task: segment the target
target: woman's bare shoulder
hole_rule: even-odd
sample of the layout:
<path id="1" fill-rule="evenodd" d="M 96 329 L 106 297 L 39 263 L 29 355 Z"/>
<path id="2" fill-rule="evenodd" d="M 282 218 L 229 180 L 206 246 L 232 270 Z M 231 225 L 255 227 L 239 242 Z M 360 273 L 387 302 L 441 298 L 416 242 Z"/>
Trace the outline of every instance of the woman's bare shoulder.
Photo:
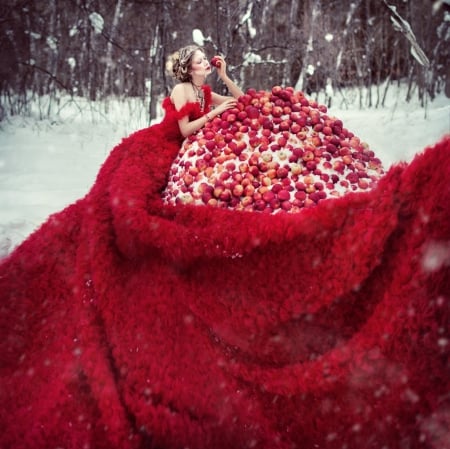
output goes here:
<path id="1" fill-rule="evenodd" d="M 187 88 L 189 84 L 190 83 L 179 83 L 175 85 L 172 90 L 172 95 L 187 95 Z"/>
<path id="2" fill-rule="evenodd" d="M 174 86 L 170 95 L 171 99 L 174 104 L 178 106 L 183 104 L 187 102 L 189 99 L 189 95 L 187 89 L 187 84 L 189 83 L 179 83 Z"/>

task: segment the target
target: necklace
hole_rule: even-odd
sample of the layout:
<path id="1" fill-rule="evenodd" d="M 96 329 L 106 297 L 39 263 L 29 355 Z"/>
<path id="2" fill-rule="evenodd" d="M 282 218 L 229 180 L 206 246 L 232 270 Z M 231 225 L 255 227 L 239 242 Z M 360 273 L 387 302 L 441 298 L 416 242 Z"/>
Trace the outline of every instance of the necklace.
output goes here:
<path id="1" fill-rule="evenodd" d="M 193 89 L 196 99 L 197 103 L 199 103 L 201 111 L 205 110 L 204 109 L 205 102 L 204 98 L 204 94 L 201 85 L 200 87 L 196 85 L 191 81 L 191 86 L 192 84 Z"/>

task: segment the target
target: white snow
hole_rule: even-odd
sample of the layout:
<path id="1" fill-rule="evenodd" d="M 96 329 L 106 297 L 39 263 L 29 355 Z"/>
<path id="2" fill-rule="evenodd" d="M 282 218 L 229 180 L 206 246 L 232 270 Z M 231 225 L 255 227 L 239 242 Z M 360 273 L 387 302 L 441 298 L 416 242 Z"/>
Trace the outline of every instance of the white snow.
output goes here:
<path id="1" fill-rule="evenodd" d="M 246 66 L 254 64 L 258 64 L 262 62 L 262 60 L 261 56 L 253 52 L 249 52 L 245 54 L 243 60 L 243 66 Z"/>
<path id="2" fill-rule="evenodd" d="M 75 103 L 66 105 L 54 121 L 20 117 L 9 118 L 0 124 L 0 258 L 8 253 L 34 230 L 51 214 L 58 211 L 86 194 L 94 181 L 99 168 L 113 147 L 120 142 L 121 138 L 146 125 L 144 113 L 131 103 L 127 105 L 110 102 L 107 113 L 93 110 Z M 387 105 L 383 108 L 360 109 L 357 101 L 344 103 L 337 92 L 328 114 L 342 119 L 345 126 L 369 145 L 384 163 L 385 168 L 399 161 L 409 161 L 426 146 L 434 144 L 450 131 L 450 100 L 442 94 L 425 109 L 420 107 L 416 99 L 407 104 L 403 99 L 406 93 L 391 87 Z M 347 101 L 351 94 L 346 93 Z"/>
<path id="3" fill-rule="evenodd" d="M 438 270 L 444 266 L 450 266 L 450 241 L 430 241 L 424 250 L 422 261 L 422 267 L 423 271 L 428 272 L 433 272 Z"/>
<path id="4" fill-rule="evenodd" d="M 71 57 L 67 58 L 67 61 L 71 69 L 71 71 L 72 69 L 73 71 L 76 66 L 76 60 L 74 57 Z"/>
<path id="5" fill-rule="evenodd" d="M 70 28 L 69 32 L 69 36 L 71 37 L 75 36 L 78 32 L 78 29 L 76 25 L 74 25 Z"/>
<path id="6" fill-rule="evenodd" d="M 89 16 L 89 18 L 91 25 L 94 29 L 95 34 L 100 34 L 103 30 L 104 24 L 104 20 L 102 16 L 98 13 L 96 12 L 92 12 Z"/>
<path id="7" fill-rule="evenodd" d="M 252 22 L 252 15 L 253 3 L 249 1 L 248 7 L 246 12 L 243 16 L 240 22 L 242 24 L 247 23 L 248 32 L 251 39 L 255 38 L 257 31 Z"/>
<path id="8" fill-rule="evenodd" d="M 34 39 L 40 39 L 42 37 L 40 33 L 32 32 L 33 31 L 29 32 L 30 37 Z"/>
<path id="9" fill-rule="evenodd" d="M 192 32 L 192 36 L 193 42 L 199 46 L 204 46 L 205 44 L 205 38 L 202 31 L 199 29 L 194 29 Z"/>
<path id="10" fill-rule="evenodd" d="M 48 36 L 46 39 L 46 42 L 50 49 L 54 51 L 55 53 L 57 50 L 57 40 L 56 38 L 52 36 Z"/>

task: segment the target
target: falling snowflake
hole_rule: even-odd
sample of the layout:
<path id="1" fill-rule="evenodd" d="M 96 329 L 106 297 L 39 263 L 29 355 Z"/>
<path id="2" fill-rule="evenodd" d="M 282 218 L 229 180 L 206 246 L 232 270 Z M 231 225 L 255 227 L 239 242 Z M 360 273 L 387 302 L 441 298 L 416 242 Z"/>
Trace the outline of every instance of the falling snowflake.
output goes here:
<path id="1" fill-rule="evenodd" d="M 433 272 L 439 270 L 443 266 L 450 266 L 450 242 L 438 242 L 434 241 L 429 243 L 424 250 L 423 254 L 422 263 L 422 267 L 425 272 Z"/>

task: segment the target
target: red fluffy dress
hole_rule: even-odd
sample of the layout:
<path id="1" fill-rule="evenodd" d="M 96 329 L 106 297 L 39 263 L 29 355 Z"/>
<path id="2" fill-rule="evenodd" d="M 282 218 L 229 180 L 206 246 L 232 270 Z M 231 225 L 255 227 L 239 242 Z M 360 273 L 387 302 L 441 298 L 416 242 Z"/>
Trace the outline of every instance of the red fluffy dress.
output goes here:
<path id="1" fill-rule="evenodd" d="M 448 345 L 450 274 L 450 138 L 445 139 L 416 156 L 412 163 L 395 165 L 370 189 L 325 199 L 296 213 L 267 213 L 184 203 L 168 204 L 163 197 L 170 169 L 183 143 L 176 120 L 187 114 L 194 118 L 202 115 L 198 104 L 189 104 L 178 112 L 166 98 L 164 121 L 127 137 L 111 152 L 88 195 L 51 217 L 0 264 L 0 404 L 0 447 L 4 449 L 145 449 L 337 448 L 360 449 L 439 449 L 448 444 L 450 419 Z M 204 90 L 209 105 L 210 90 Z"/>

